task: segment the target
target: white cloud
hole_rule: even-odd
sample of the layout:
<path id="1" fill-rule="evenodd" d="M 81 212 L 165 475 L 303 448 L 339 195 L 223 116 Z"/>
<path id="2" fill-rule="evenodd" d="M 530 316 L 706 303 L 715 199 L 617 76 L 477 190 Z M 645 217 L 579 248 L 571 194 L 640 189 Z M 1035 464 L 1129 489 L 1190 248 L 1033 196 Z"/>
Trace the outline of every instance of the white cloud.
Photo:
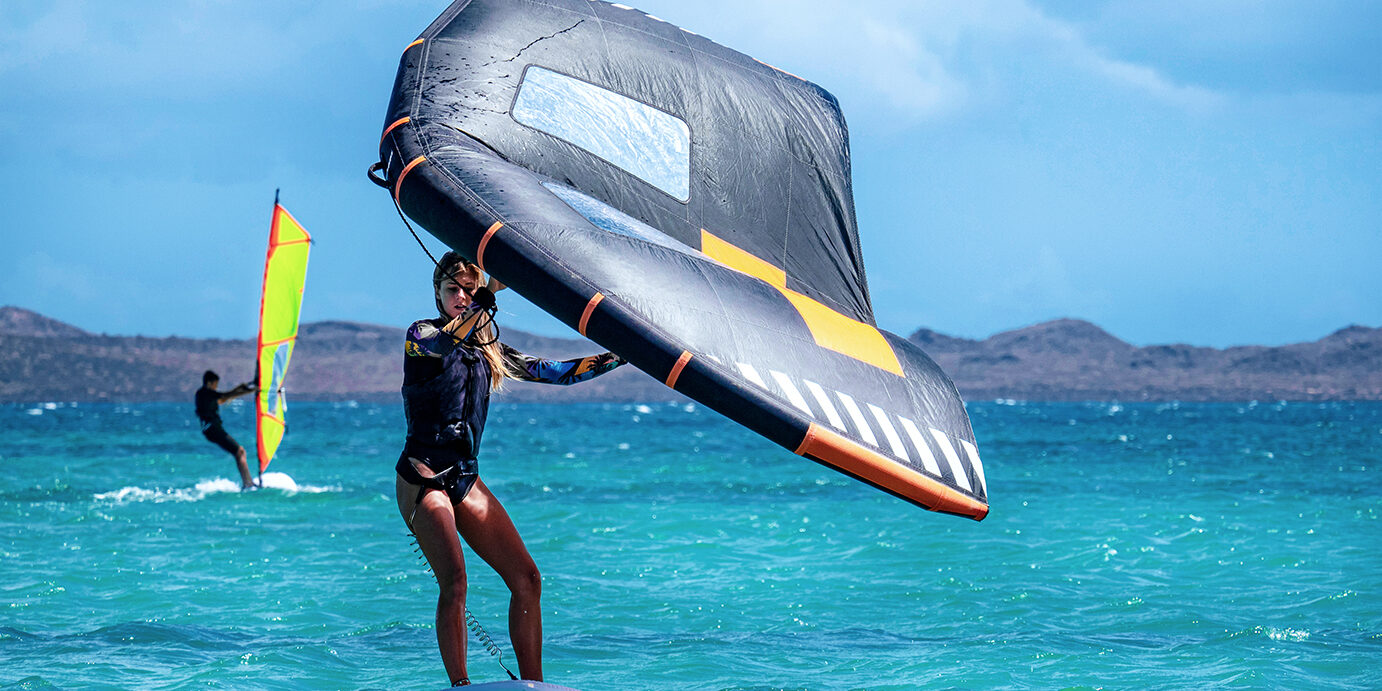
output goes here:
<path id="1" fill-rule="evenodd" d="M 1041 71 L 1133 89 L 1177 106 L 1199 108 L 1215 102 L 1211 90 L 1176 83 L 1152 67 L 1105 56 L 1083 36 L 1078 25 L 1048 16 L 1026 0 L 862 0 L 857 3 L 803 3 L 798 0 L 709 0 L 694 5 L 661 0 L 639 5 L 644 9 L 843 94 L 859 94 L 891 115 L 913 121 L 954 115 L 982 100 L 1005 101 L 1004 94 L 1020 87 L 1020 69 Z M 22 17 L 3 18 L 6 39 L 0 43 L 0 73 L 21 81 L 23 71 L 35 70 L 37 88 L 75 95 L 120 94 L 217 102 L 240 93 L 287 92 L 309 75 L 297 74 L 309 54 L 361 41 L 370 30 L 358 17 L 382 11 L 370 2 L 343 8 L 334 3 L 291 7 L 273 3 L 227 3 L 169 2 L 155 12 L 118 3 L 88 3 L 60 0 Z"/>
<path id="2" fill-rule="evenodd" d="M 732 2 L 728 0 L 710 0 L 692 5 L 672 1 L 647 3 L 640 6 L 696 33 L 816 83 L 839 95 L 861 89 L 888 111 L 913 117 L 924 117 L 949 112 L 967 100 L 964 84 L 948 71 L 942 46 L 932 45 L 933 37 L 898 19 L 906 3 L 867 2 L 858 7 L 841 3 L 822 3 L 806 6 L 793 0 L 763 0 L 759 2 Z"/>
<path id="3" fill-rule="evenodd" d="M 82 2 L 71 0 L 54 0 L 22 17 L 17 13 L 0 17 L 0 73 L 8 82 L 28 82 L 38 89 L 55 94 L 144 97 L 185 100 L 219 100 L 239 94 L 268 90 L 289 91 L 291 83 L 314 77 L 301 72 L 317 51 L 340 51 L 378 30 L 373 21 L 382 10 L 368 7 L 340 7 L 337 3 L 203 2 L 177 0 L 161 3 Z"/>
<path id="4" fill-rule="evenodd" d="M 945 0 L 934 2 L 907 0 L 861 0 L 855 3 L 823 3 L 806 5 L 798 0 L 761 0 L 757 2 L 711 0 L 692 6 L 669 2 L 656 4 L 657 14 L 726 45 L 782 67 L 841 94 L 862 91 L 896 115 L 913 121 L 954 115 L 985 100 L 1004 101 L 1009 93 L 1021 88 L 1022 75 L 1037 69 L 1065 81 L 1084 82 L 1089 89 L 1125 88 L 1178 108 L 1200 109 L 1216 105 L 1219 97 L 1211 90 L 1195 85 L 1178 83 L 1151 66 L 1109 57 L 1085 38 L 1079 26 L 1047 15 L 1026 0 Z"/>
<path id="5" fill-rule="evenodd" d="M 968 7 L 963 13 L 966 32 L 990 49 L 988 56 L 998 70 L 1001 61 L 1019 58 L 1044 60 L 1048 63 L 1042 67 L 1055 73 L 1066 73 L 1077 80 L 1081 75 L 1110 84 L 1133 89 L 1164 103 L 1185 108 L 1202 108 L 1213 105 L 1218 99 L 1213 91 L 1199 86 L 1178 84 L 1152 66 L 1111 58 L 1090 42 L 1078 25 L 1049 16 L 1026 0 L 989 0 L 985 2 L 959 3 Z"/>
<path id="6" fill-rule="evenodd" d="M 891 105 L 900 110 L 922 115 L 942 113 L 961 107 L 966 99 L 966 90 L 963 84 L 946 69 L 943 58 L 931 50 L 913 34 L 900 27 L 870 17 L 861 24 L 860 33 L 868 50 L 866 55 L 856 56 L 857 76 L 871 87 Z"/>
<path id="7" fill-rule="evenodd" d="M 1140 90 L 1157 99 L 1167 103 L 1193 109 L 1201 109 L 1213 107 L 1223 100 L 1212 90 L 1196 86 L 1175 84 L 1151 67 L 1115 60 L 1107 59 L 1097 55 L 1089 55 L 1091 69 L 1117 83 Z"/>

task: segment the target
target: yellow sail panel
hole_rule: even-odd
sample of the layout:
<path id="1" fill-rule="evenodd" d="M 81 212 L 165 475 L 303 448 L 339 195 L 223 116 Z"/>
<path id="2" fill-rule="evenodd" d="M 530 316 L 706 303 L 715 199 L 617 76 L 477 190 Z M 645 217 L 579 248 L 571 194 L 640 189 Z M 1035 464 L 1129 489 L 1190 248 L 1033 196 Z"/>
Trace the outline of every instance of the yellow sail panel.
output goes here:
<path id="1" fill-rule="evenodd" d="M 257 352 L 256 434 L 260 473 L 268 467 L 283 437 L 286 427 L 286 403 L 283 396 L 285 378 L 297 334 L 301 303 L 310 246 L 310 235 L 283 207 L 275 203 L 264 275 Z"/>

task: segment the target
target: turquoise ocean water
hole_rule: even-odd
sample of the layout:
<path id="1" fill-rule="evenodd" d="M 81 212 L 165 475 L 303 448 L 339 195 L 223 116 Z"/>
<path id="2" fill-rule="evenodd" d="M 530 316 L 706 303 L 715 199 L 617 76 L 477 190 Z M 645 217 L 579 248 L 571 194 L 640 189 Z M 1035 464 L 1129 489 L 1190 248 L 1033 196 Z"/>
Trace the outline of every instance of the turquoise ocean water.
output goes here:
<path id="1" fill-rule="evenodd" d="M 1382 688 L 1382 404 L 1057 404 L 982 402 L 969 405 L 992 492 L 992 515 L 982 523 L 929 513 L 793 456 L 697 405 L 496 405 L 487 434 L 481 472 L 509 509 L 544 575 L 547 680 L 583 689 L 1240 688 Z M 298 403 L 275 470 L 291 475 L 299 489 L 238 493 L 230 457 L 201 439 L 192 416 L 187 404 L 0 406 L 0 688 L 434 688 L 446 684 L 431 630 L 435 583 L 415 556 L 392 500 L 392 467 L 402 439 L 398 405 Z M 506 592 L 497 577 L 472 556 L 470 607 L 507 652 Z M 252 443 L 249 408 L 238 402 L 223 411 L 229 431 Z M 472 642 L 471 678 L 501 680 L 503 671 Z"/>

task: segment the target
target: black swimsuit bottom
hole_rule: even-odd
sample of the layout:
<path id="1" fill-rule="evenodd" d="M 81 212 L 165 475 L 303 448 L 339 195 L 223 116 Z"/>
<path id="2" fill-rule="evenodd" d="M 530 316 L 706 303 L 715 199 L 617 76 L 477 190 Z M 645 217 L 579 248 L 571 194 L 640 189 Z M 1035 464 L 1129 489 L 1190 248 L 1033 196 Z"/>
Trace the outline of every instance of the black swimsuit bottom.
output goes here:
<path id="1" fill-rule="evenodd" d="M 405 482 L 421 487 L 414 504 L 419 503 L 428 490 L 437 490 L 446 492 L 453 505 L 461 503 L 478 479 L 478 463 L 476 459 L 461 457 L 447 449 L 433 449 L 406 445 L 394 469 Z M 417 459 L 435 473 L 433 477 L 424 477 L 417 471 L 411 459 Z"/>

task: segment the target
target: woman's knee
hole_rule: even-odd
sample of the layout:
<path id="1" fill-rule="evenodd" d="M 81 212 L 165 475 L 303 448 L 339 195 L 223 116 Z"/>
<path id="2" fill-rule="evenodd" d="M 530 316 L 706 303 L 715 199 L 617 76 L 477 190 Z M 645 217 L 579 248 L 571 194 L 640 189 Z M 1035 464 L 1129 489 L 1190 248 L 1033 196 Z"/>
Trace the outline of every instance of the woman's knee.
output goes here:
<path id="1" fill-rule="evenodd" d="M 449 569 L 444 572 L 439 572 L 437 579 L 440 591 L 439 596 L 443 602 L 458 602 L 463 605 L 466 597 L 467 583 L 467 578 L 463 567 L 454 569 Z"/>
<path id="2" fill-rule="evenodd" d="M 530 565 L 520 571 L 517 576 L 510 584 L 510 588 L 514 595 L 521 597 L 536 599 L 540 598 L 541 592 L 541 575 L 535 565 Z"/>

